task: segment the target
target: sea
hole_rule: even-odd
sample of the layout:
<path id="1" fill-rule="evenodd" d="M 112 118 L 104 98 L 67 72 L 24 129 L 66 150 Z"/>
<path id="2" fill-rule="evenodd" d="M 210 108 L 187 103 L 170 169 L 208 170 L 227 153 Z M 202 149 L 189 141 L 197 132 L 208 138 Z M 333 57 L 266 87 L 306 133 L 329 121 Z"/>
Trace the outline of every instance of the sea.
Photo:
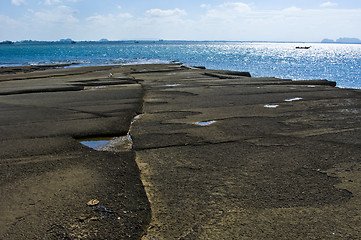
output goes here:
<path id="1" fill-rule="evenodd" d="M 337 82 L 337 87 L 361 89 L 361 44 L 346 44 L 267 42 L 254 42 L 174 41 L 111 41 L 107 42 L 74 42 L 70 43 L 52 42 L 19 42 L 12 44 L 0 44 L 0 67 L 13 66 L 59 64 L 75 63 L 71 66 L 90 66 L 114 64 L 124 65 L 128 64 L 171 63 L 175 62 L 193 66 L 203 66 L 210 69 L 245 71 L 250 72 L 253 77 L 273 77 L 297 80 L 325 79 Z M 309 49 L 300 49 L 296 47 L 306 47 Z"/>

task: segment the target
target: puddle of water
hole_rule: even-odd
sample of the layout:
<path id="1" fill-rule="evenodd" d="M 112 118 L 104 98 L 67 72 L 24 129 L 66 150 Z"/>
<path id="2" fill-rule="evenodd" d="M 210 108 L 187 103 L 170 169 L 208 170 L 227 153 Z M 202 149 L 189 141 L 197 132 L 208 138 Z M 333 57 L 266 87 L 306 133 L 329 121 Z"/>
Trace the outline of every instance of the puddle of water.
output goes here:
<path id="1" fill-rule="evenodd" d="M 131 138 L 129 134 L 126 136 L 117 137 L 111 138 L 107 137 L 103 138 L 97 138 L 81 139 L 77 140 L 82 144 L 97 151 L 111 151 L 113 152 L 128 151 L 132 149 L 132 145 L 133 143 Z"/>
<path id="2" fill-rule="evenodd" d="M 343 109 L 339 112 L 344 113 L 348 113 L 357 114 L 360 112 L 356 109 Z"/>
<path id="3" fill-rule="evenodd" d="M 308 85 L 307 87 L 311 88 L 315 88 L 317 86 L 313 85 Z"/>
<path id="4" fill-rule="evenodd" d="M 194 124 L 201 126 L 207 126 L 212 124 L 216 122 L 217 121 L 211 120 L 213 121 L 207 121 L 197 122 Z"/>
<path id="5" fill-rule="evenodd" d="M 135 121 L 139 119 L 142 115 L 143 114 L 138 114 L 140 115 L 135 116 L 132 121 L 130 125 L 130 128 L 127 134 L 128 135 L 117 137 L 102 137 L 98 138 L 78 139 L 78 141 L 83 145 L 93 149 L 97 151 L 106 151 L 115 152 L 130 151 L 133 147 L 133 142 L 132 138 L 130 134 L 130 130 Z"/>
<path id="6" fill-rule="evenodd" d="M 180 84 L 168 84 L 164 86 L 170 87 L 174 87 L 182 85 Z"/>
<path id="7" fill-rule="evenodd" d="M 89 86 L 91 87 L 88 86 L 83 89 L 85 90 L 90 90 L 103 89 L 109 87 L 107 86 Z"/>
<path id="8" fill-rule="evenodd" d="M 92 87 L 92 89 L 101 89 L 109 87 L 107 86 L 96 86 Z"/>
<path id="9" fill-rule="evenodd" d="M 276 108 L 280 105 L 274 105 L 268 104 L 263 106 L 266 108 Z"/>
<path id="10" fill-rule="evenodd" d="M 112 138 L 107 137 L 109 138 L 98 138 L 80 139 L 78 140 L 80 143 L 88 147 L 96 150 L 103 147 L 110 142 L 110 141 Z"/>
<path id="11" fill-rule="evenodd" d="M 290 99 L 283 100 L 286 102 L 289 102 L 302 100 L 302 98 L 298 97 Z"/>

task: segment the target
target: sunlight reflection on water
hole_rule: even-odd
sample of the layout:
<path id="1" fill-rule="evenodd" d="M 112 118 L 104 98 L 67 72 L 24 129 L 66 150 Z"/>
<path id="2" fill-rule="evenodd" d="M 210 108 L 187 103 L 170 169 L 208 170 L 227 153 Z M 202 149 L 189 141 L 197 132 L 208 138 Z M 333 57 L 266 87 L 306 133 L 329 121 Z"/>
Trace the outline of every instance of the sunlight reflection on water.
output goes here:
<path id="1" fill-rule="evenodd" d="M 298 80 L 325 79 L 336 82 L 339 87 L 361 88 L 361 44 L 332 44 L 310 43 L 277 43 L 255 42 L 203 42 L 169 41 L 158 42 L 152 41 L 141 41 L 137 43 L 127 42 L 91 43 L 80 43 L 69 45 L 56 45 L 52 44 L 36 45 L 24 45 L 0 46 L 0 66 L 34 64 L 68 63 L 74 62 L 83 65 L 128 64 L 160 63 L 181 62 L 187 65 L 196 66 L 204 66 L 209 69 L 217 69 L 243 71 L 249 71 L 253 77 L 274 77 Z M 311 49 L 296 49 L 297 46 L 309 45 Z"/>

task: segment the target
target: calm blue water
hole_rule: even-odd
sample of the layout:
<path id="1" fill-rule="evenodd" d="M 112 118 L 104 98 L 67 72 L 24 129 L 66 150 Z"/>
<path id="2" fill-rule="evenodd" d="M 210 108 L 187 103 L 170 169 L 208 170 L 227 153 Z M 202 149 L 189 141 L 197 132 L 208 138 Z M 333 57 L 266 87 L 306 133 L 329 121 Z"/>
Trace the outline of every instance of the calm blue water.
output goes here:
<path id="1" fill-rule="evenodd" d="M 308 44 L 288 43 L 260 43 L 238 42 L 173 42 L 169 41 L 159 42 L 141 42 L 127 42 L 87 43 L 83 42 L 73 44 L 26 44 L 0 45 L 0 66 L 9 66 L 39 64 L 66 63 L 78 63 L 86 65 L 125 64 L 181 62 L 187 65 L 204 66 L 210 69 L 217 69 L 247 71 L 254 77 L 271 77 L 287 78 L 296 80 L 325 79 L 337 82 L 337 87 L 361 89 L 361 44 L 322 44 L 312 43 Z M 296 49 L 296 46 L 312 46 L 309 50 Z"/>

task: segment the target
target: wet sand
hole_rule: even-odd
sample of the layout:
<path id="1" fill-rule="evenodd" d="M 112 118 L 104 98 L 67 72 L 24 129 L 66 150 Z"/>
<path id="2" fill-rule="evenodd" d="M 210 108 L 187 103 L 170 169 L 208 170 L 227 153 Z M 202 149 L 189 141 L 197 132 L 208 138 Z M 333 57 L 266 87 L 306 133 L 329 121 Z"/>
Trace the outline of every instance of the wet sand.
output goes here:
<path id="1" fill-rule="evenodd" d="M 0 74 L 0 138 L 1 194 L 0 239 L 229 239 L 361 239 L 360 136 L 361 91 L 335 88 L 335 83 L 324 80 L 299 81 L 271 78 L 251 78 L 249 73 L 211 70 L 172 64 L 161 65 L 107 66 L 80 68 L 52 68 L 6 71 Z M 76 139 L 126 136 L 130 128 L 133 149 L 114 149 L 110 152 L 93 150 L 80 144 Z M 91 199 L 99 199 L 99 204 L 90 207 L 86 204 Z"/>

